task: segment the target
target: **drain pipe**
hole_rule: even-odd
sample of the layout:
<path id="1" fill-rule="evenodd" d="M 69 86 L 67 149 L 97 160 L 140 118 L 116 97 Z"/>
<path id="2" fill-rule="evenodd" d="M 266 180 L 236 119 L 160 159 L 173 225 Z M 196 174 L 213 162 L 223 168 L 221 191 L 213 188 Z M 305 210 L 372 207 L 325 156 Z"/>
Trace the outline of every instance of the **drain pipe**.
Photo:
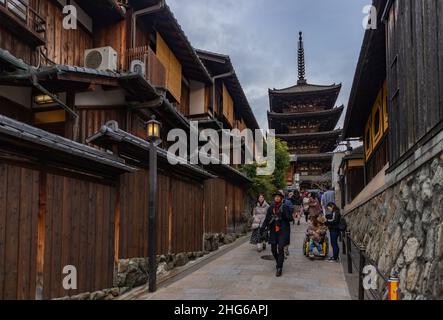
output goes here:
<path id="1" fill-rule="evenodd" d="M 161 11 L 165 8 L 166 5 L 165 0 L 161 0 L 158 4 L 136 11 L 132 14 L 132 48 L 135 48 L 136 44 L 136 28 L 137 18 L 143 16 L 155 13 Z"/>
<path id="2" fill-rule="evenodd" d="M 212 99 L 213 111 L 214 113 L 214 109 L 216 105 L 216 80 L 220 80 L 221 79 L 230 77 L 234 75 L 235 73 L 234 71 L 230 71 L 230 72 L 223 74 L 222 74 L 212 77 L 213 87 L 213 91 L 212 95 L 213 95 Z"/>

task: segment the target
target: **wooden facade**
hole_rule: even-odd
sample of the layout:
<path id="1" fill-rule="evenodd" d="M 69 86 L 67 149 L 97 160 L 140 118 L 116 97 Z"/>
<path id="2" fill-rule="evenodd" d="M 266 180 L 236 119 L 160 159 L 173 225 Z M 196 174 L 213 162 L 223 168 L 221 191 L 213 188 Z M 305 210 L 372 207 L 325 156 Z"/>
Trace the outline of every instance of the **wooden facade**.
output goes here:
<path id="1" fill-rule="evenodd" d="M 99 1 L 81 3 L 80 8 L 94 20 L 90 27 L 80 23 L 77 30 L 64 30 L 61 26 L 63 14 L 58 0 L 33 0 L 29 3 L 45 20 L 44 44 L 38 45 L 11 32 L 11 26 L 0 22 L 0 119 L 7 124 L 15 118 L 14 124 L 41 135 L 36 141 L 12 140 L 0 125 L 0 299 L 47 299 L 113 287 L 115 266 L 119 259 L 146 257 L 148 252 L 148 218 L 149 170 L 145 151 L 130 160 L 108 146 L 91 143 L 89 139 L 110 121 L 115 121 L 126 134 L 146 140 L 145 122 L 154 114 L 162 123 L 163 148 L 167 148 L 166 136 L 169 130 L 175 128 L 189 129 L 189 120 L 182 116 L 191 116 L 197 101 L 209 115 L 213 105 L 213 84 L 211 76 L 194 51 L 168 8 L 138 20 L 136 26 L 132 26 L 132 13 L 140 7 L 128 7 L 126 15 L 116 9 L 101 8 Z M 234 170 L 212 174 L 211 168 L 187 168 L 187 174 L 162 162 L 158 178 L 157 241 L 159 254 L 203 251 L 204 233 L 234 233 L 244 222 L 247 178 Z M 3 78 L 3 67 L 15 69 L 20 59 L 37 69 L 39 84 L 57 97 L 79 117 L 75 119 L 56 102 L 39 106 L 33 100 L 42 93 L 28 81 L 13 81 Z M 259 128 L 237 78 L 219 80 L 221 86 L 225 81 L 233 101 L 229 110 L 233 126 Z M 84 50 L 93 48 L 111 46 L 118 54 L 117 71 L 91 71 L 84 68 Z M 78 290 L 66 291 L 62 288 L 63 268 L 66 264 L 76 266 L 78 273 Z M 146 75 L 140 79 L 135 73 L 127 75 L 132 59 L 146 59 Z M 39 144 L 48 137 L 52 140 L 52 146 L 67 143 L 70 148 L 53 153 L 48 146 Z M 142 107 L 157 100 L 163 89 L 167 92 L 165 101 L 157 107 Z M 83 148 L 92 156 L 70 155 L 70 149 Z M 161 57 L 161 44 L 172 62 L 164 67 Z M 131 44 L 133 27 L 137 43 Z M 116 161 L 115 168 L 106 163 Z"/>
<path id="2" fill-rule="evenodd" d="M 441 73 L 442 75 L 441 63 L 443 50 L 441 46 L 443 42 L 439 35 L 443 32 L 441 15 L 443 7 L 438 0 L 422 1 L 398 1 L 374 0 L 373 5 L 377 7 L 379 29 L 366 31 L 354 81 L 345 122 L 344 138 L 361 138 L 364 145 L 365 174 L 364 185 L 369 185 L 373 181 L 381 181 L 381 176 L 386 181 L 397 175 L 396 170 L 405 171 L 413 159 L 417 160 L 424 155 L 416 154 L 419 149 L 428 143 L 442 131 L 443 126 Z"/>

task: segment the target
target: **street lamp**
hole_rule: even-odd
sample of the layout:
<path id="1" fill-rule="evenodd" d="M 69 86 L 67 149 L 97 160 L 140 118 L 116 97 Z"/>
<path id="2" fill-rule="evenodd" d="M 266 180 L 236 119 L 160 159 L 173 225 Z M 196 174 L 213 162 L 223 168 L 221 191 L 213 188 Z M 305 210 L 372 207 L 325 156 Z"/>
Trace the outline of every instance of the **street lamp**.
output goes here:
<path id="1" fill-rule="evenodd" d="M 157 147 L 161 142 L 160 134 L 161 126 L 160 122 L 156 120 L 155 116 L 152 116 L 151 120 L 147 122 L 147 139 L 150 143 L 149 158 L 149 183 L 150 187 L 149 200 L 149 238 L 148 242 L 149 248 L 149 292 L 155 292 L 156 290 L 157 257 L 156 248 L 156 211 L 157 189 Z"/>

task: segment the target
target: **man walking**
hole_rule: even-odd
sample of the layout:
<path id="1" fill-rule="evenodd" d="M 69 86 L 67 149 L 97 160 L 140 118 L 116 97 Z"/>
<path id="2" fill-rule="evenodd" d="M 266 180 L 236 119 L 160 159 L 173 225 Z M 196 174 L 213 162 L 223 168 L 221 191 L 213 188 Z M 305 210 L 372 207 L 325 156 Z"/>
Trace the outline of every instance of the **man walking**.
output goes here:
<path id="1" fill-rule="evenodd" d="M 292 215 L 288 206 L 284 204 L 285 194 L 278 190 L 274 195 L 274 201 L 269 208 L 264 222 L 261 228 L 262 233 L 268 228 L 270 232 L 270 239 L 269 243 L 271 243 L 272 253 L 276 261 L 276 270 L 277 268 L 276 277 L 282 277 L 283 266 L 285 258 L 284 249 L 290 243 L 290 223 Z"/>

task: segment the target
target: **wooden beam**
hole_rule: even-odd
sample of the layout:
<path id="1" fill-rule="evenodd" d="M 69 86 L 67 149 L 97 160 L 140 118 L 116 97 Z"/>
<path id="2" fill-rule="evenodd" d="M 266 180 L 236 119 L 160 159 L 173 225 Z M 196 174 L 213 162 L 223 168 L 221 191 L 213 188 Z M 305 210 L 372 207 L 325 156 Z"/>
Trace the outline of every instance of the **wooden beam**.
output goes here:
<path id="1" fill-rule="evenodd" d="M 38 216 L 37 239 L 37 247 L 36 280 L 36 285 L 35 300 L 43 300 L 44 278 L 44 261 L 45 247 L 46 205 L 46 195 L 47 175 L 46 170 L 42 170 L 39 174 L 39 209 Z"/>

